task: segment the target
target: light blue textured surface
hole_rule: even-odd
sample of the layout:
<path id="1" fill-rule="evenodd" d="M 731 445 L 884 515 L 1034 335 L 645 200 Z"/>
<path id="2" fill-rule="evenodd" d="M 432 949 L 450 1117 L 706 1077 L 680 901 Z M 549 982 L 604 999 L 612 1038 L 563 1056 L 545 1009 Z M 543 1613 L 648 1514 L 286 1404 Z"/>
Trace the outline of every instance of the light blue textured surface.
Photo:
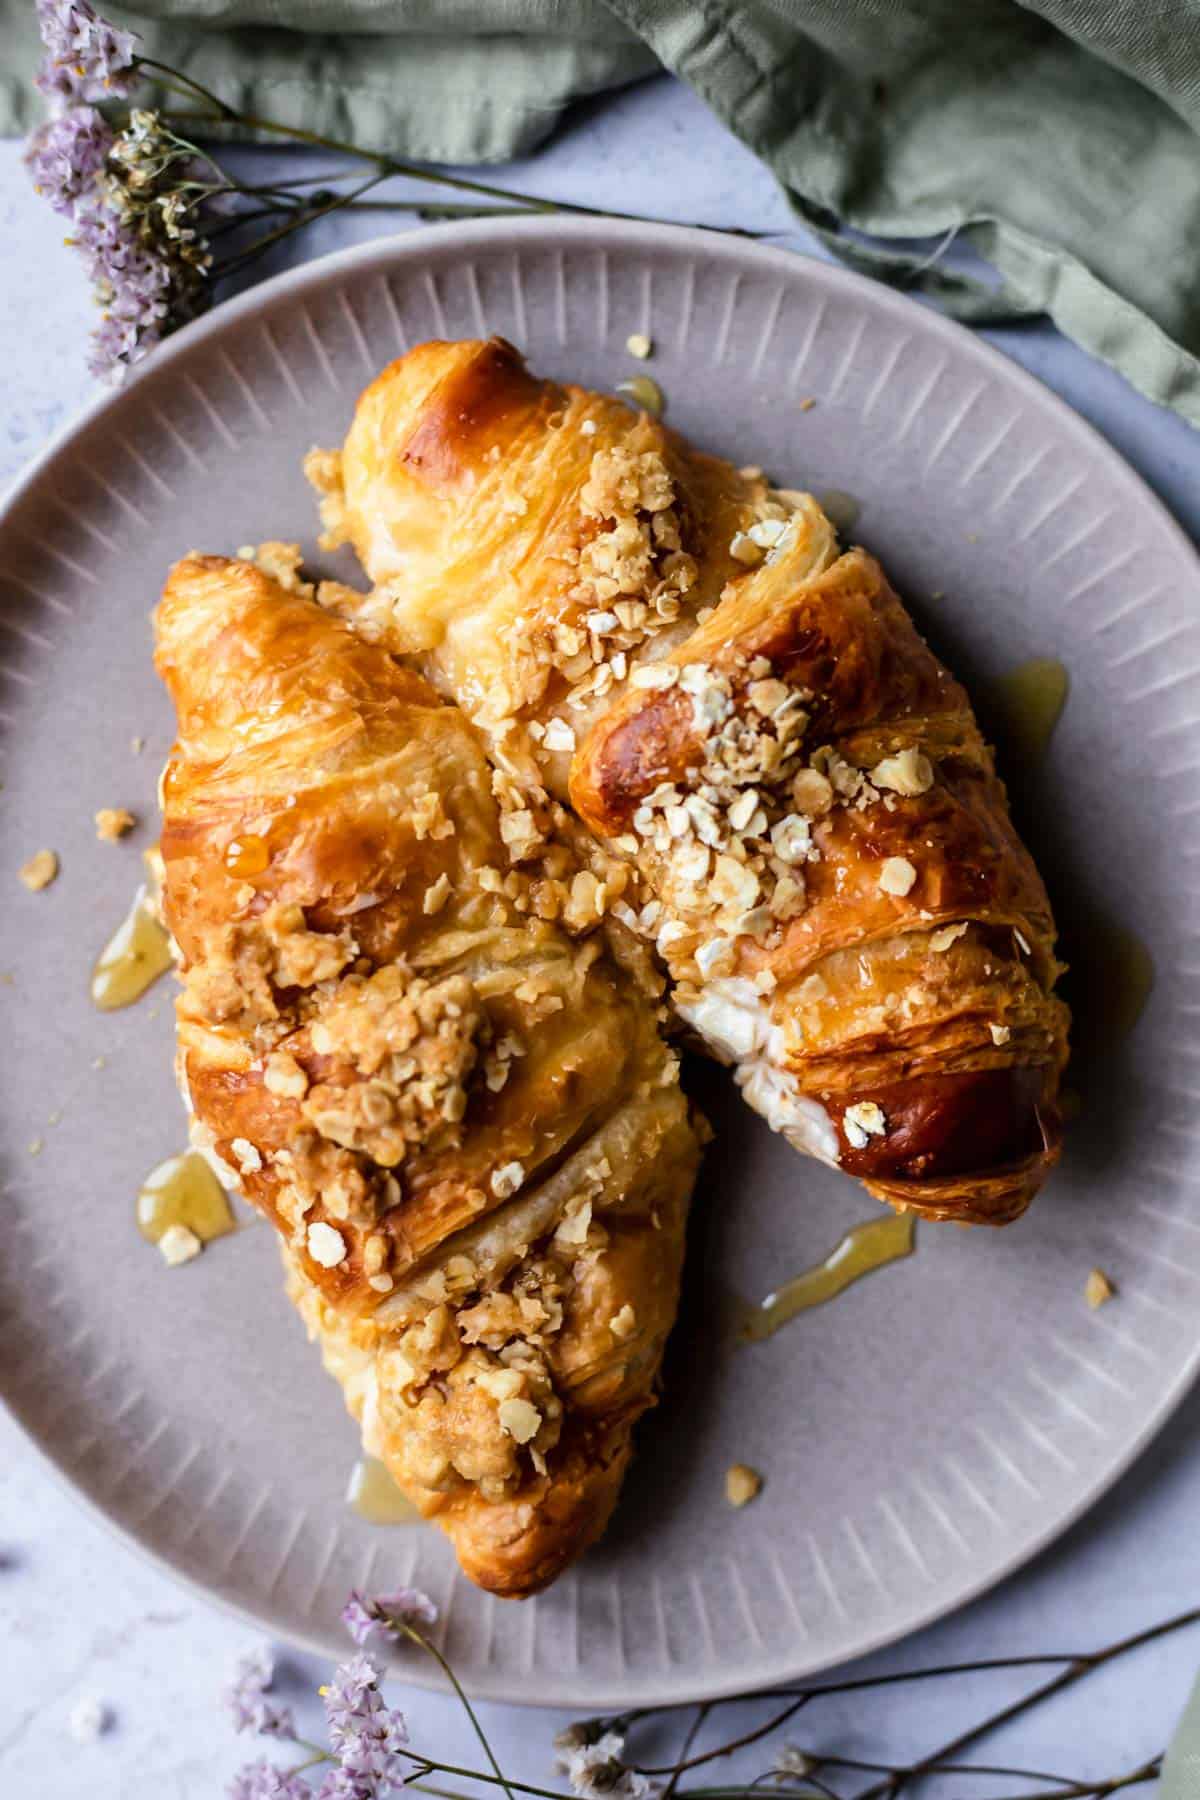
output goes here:
<path id="1" fill-rule="evenodd" d="M 104 1535 L 29 1454 L 11 1426 L 0 1420 L 0 1742 L 0 1792 L 33 1800 L 213 1800 L 252 1744 L 232 1738 L 216 1703 L 233 1658 L 256 1642 L 253 1633 L 194 1599 Z M 1060 1544 L 985 1600 L 867 1664 L 873 1671 L 1047 1649 L 1089 1649 L 1200 1599 L 1195 1520 L 1200 1501 L 1200 1395 L 1192 1396 L 1150 1452 L 1107 1499 Z M 769 178 L 691 96 L 662 79 L 582 112 L 549 152 L 497 178 L 572 200 L 669 218 L 787 233 L 789 217 Z M 30 192 L 15 144 L 0 144 L 0 339 L 5 351 L 0 421 L 0 481 L 7 481 L 89 395 L 81 342 L 91 311 L 74 260 L 60 247 L 64 227 Z M 1142 1653 L 1082 1686 L 979 1751 L 982 1761 L 1029 1764 L 1080 1775 L 1115 1774 L 1163 1747 L 1200 1663 L 1200 1631 Z M 1200 532 L 1200 439 L 1176 418 L 1151 406 L 1047 327 L 989 333 L 995 343 L 1058 391 L 1122 450 L 1193 534 Z M 850 1756 L 892 1761 L 921 1754 L 1019 1690 L 1013 1677 L 972 1677 L 815 1707 L 793 1730 L 795 1741 Z M 562 1717 L 487 1707 L 484 1716 L 508 1772 L 538 1784 L 550 1775 L 550 1737 Z M 459 1715 L 450 1701 L 413 1692 L 409 1712 L 416 1741 L 451 1762 L 473 1755 Z M 323 222 L 295 251 L 304 257 L 413 222 L 403 214 L 369 214 Z M 114 1727 L 90 1747 L 74 1744 L 66 1725 L 72 1703 L 90 1693 L 113 1708 Z M 314 1689 L 324 1673 L 312 1659 L 295 1657 L 296 1694 Z M 257 152 L 240 160 L 256 170 L 280 160 Z M 763 1767 L 750 1755 L 736 1765 L 747 1776 Z M 979 1794 L 1012 1787 L 979 1782 Z M 786 240 L 812 251 L 801 233 Z"/>

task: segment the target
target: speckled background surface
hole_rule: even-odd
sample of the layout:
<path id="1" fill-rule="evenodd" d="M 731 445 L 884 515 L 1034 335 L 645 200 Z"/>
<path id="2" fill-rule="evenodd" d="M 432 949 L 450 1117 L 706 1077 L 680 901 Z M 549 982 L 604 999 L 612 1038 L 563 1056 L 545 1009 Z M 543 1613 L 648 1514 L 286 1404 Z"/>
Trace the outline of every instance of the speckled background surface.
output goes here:
<path id="1" fill-rule="evenodd" d="M 253 1633 L 191 1597 L 116 1543 L 79 1511 L 6 1422 L 0 1425 L 0 1623 L 8 1674 L 0 1700 L 0 1788 L 35 1800 L 150 1795 L 193 1800 L 217 1794 L 250 1745 L 233 1739 L 216 1702 L 233 1657 L 255 1642 Z M 1157 1443 L 1108 1499 L 1035 1565 L 968 1610 L 871 1662 L 878 1669 L 1047 1647 L 1090 1647 L 1186 1604 L 1200 1591 L 1193 1526 L 1200 1485 L 1200 1397 L 1192 1396 Z M 596 204 L 624 205 L 662 216 L 785 231 L 788 217 L 769 180 L 689 96 L 660 80 L 578 118 L 551 152 L 506 173 L 512 182 Z M 0 339 L 6 350 L 0 417 L 0 478 L 8 480 L 90 393 L 80 345 L 90 311 L 77 270 L 61 247 L 62 225 L 29 192 L 16 145 L 0 145 Z M 1200 1660 L 1200 1641 L 1184 1639 L 1143 1655 L 1034 1717 L 1003 1741 L 1004 1760 L 1109 1773 L 1162 1747 Z M 1200 520 L 1195 494 L 1200 444 L 1182 423 L 1145 403 L 1047 328 L 995 333 L 995 340 L 1096 423 L 1156 488 L 1195 537 Z M 948 1735 L 1015 1685 L 973 1677 L 957 1686 L 891 1692 L 866 1703 L 834 1702 L 811 1722 L 812 1741 L 850 1755 L 902 1757 Z M 536 1782 L 546 1778 L 555 1716 L 489 1707 L 486 1720 L 510 1772 Z M 453 1761 L 468 1749 L 464 1729 L 451 1702 L 414 1693 L 410 1710 L 415 1735 Z M 308 256 L 404 223 L 401 216 L 330 220 L 301 242 Z M 66 1723 L 73 1703 L 87 1693 L 112 1707 L 113 1727 L 93 1746 L 76 1745 Z M 313 1689 L 323 1673 L 317 1661 L 289 1657 L 296 1692 Z"/>

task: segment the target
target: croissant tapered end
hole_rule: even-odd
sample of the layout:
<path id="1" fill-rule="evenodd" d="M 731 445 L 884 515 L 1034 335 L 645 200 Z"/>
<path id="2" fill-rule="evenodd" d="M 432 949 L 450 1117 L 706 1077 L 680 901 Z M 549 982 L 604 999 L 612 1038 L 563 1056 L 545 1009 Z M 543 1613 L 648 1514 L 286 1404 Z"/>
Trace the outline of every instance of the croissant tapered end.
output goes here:
<path id="1" fill-rule="evenodd" d="M 242 561 L 193 556 L 173 569 L 156 617 L 158 664 L 176 703 L 180 730 L 163 785 L 164 910 L 182 954 L 178 1063 L 201 1146 L 215 1153 L 282 1236 L 291 1294 L 375 1453 L 416 1505 L 450 1535 L 470 1576 L 499 1594 L 522 1595 L 545 1585 L 602 1531 L 618 1494 L 634 1420 L 650 1405 L 677 1301 L 685 1216 L 700 1149 L 656 1015 L 658 999 L 611 956 L 593 913 L 574 932 L 533 910 L 533 877 L 511 866 L 503 812 L 479 740 L 459 710 L 440 702 L 427 683 L 314 603 L 305 585 Z M 538 896 L 562 896 L 544 877 Z"/>
<path id="2" fill-rule="evenodd" d="M 557 1464 L 554 1479 L 537 1485 L 532 1491 L 484 1508 L 475 1506 L 441 1520 L 465 1573 L 480 1586 L 505 1598 L 526 1598 L 548 1587 L 575 1557 L 600 1539 L 613 1513 L 631 1456 L 634 1417 L 612 1421 L 603 1431 L 593 1433 Z"/>

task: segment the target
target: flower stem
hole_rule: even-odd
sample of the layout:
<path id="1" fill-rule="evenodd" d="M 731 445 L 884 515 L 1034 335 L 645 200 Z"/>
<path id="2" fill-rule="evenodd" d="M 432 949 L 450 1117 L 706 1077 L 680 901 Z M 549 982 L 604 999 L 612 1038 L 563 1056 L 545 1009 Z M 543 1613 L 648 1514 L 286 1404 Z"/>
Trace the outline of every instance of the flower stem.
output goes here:
<path id="1" fill-rule="evenodd" d="M 1162 1772 L 1163 1752 L 1124 1776 L 1092 1783 L 1080 1783 L 1068 1789 L 1042 1790 L 1016 1795 L 998 1796 L 996 1800 L 1106 1800 L 1106 1797 L 1125 1789 L 1157 1779 Z"/>
<path id="2" fill-rule="evenodd" d="M 273 245 L 299 229 L 321 217 L 354 203 L 357 199 L 385 178 L 380 174 L 369 178 L 348 194 L 334 196 L 326 203 L 314 208 L 299 207 L 294 209 L 291 218 L 283 225 L 257 239 L 243 251 L 236 254 L 228 263 L 214 267 L 213 281 L 223 280 L 242 269 Z"/>
<path id="3" fill-rule="evenodd" d="M 218 96 L 185 72 L 152 58 L 138 56 L 136 60 L 137 68 L 154 70 L 160 84 L 178 92 L 188 92 L 205 101 L 227 122 L 239 122 L 239 116 L 236 111 Z"/>
<path id="4" fill-rule="evenodd" d="M 1129 1636 L 1097 1652 L 1077 1656 L 1056 1675 L 1033 1691 L 980 1721 L 908 1769 L 865 1790 L 858 1800 L 893 1800 L 909 1782 L 1016 1718 L 1048 1698 L 1069 1688 L 1086 1675 L 1128 1652 L 1200 1620 L 1200 1609 L 1192 1609 L 1155 1626 Z M 1126 1778 L 1122 1785 L 1133 1785 L 1132 1778 Z M 1139 1780 L 1151 1779 L 1148 1775 L 1140 1775 Z"/>
<path id="5" fill-rule="evenodd" d="M 679 1779 L 685 1768 L 688 1755 L 711 1710 L 710 1703 L 702 1703 L 697 1708 L 696 1715 L 689 1727 L 681 1747 L 679 1759 L 675 1768 L 672 1772 L 667 1786 L 664 1792 L 663 1800 L 670 1800 L 678 1785 Z"/>
<path id="6" fill-rule="evenodd" d="M 410 1624 L 403 1623 L 402 1628 L 408 1637 L 432 1656 L 450 1682 L 464 1709 L 499 1784 L 504 1790 L 510 1800 L 515 1800 L 512 1788 L 505 1777 L 494 1754 L 489 1741 L 466 1693 L 448 1660 L 432 1641 Z"/>
<path id="7" fill-rule="evenodd" d="M 712 1750 L 670 1766 L 650 1767 L 639 1767 L 639 1772 L 651 1776 L 678 1775 L 752 1745 L 783 1726 L 813 1698 L 813 1694 L 801 1694 L 762 1725 Z"/>
<path id="8" fill-rule="evenodd" d="M 252 115 L 234 114 L 226 107 L 218 118 L 203 114 L 183 114 L 165 115 L 170 122 L 234 122 L 248 130 L 277 135 L 375 165 L 382 176 L 409 178 L 550 214 L 560 212 L 596 217 L 614 217 L 646 223 L 646 215 L 616 212 L 575 202 L 561 201 L 525 193 L 451 174 L 435 167 L 393 159 L 384 153 L 362 150 L 351 143 L 308 130 Z"/>

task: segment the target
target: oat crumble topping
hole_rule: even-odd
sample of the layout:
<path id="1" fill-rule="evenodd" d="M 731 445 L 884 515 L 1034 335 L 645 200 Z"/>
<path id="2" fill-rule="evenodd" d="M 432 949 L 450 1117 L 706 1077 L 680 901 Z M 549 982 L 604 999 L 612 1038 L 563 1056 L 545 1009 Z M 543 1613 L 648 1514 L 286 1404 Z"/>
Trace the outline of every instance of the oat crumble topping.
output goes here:
<path id="1" fill-rule="evenodd" d="M 413 975 L 405 966 L 393 963 L 368 976 L 351 974 L 338 983 L 309 1030 L 312 1049 L 354 1075 L 348 1083 L 339 1072 L 309 1088 L 301 1109 L 323 1137 L 344 1148 L 365 1153 L 384 1168 L 396 1165 L 413 1145 L 433 1147 L 458 1143 L 467 1103 L 466 1086 L 487 1036 L 486 1017 L 469 978 L 457 974 L 434 983 Z"/>
<path id="2" fill-rule="evenodd" d="M 491 1191 L 499 1199 L 508 1199 L 518 1192 L 525 1178 L 524 1166 L 518 1161 L 513 1161 L 493 1171 L 490 1180 Z"/>
<path id="3" fill-rule="evenodd" d="M 885 860 L 880 870 L 878 885 L 886 893 L 899 898 L 906 896 L 912 889 L 917 879 L 917 871 L 911 861 L 904 857 L 890 857 Z"/>
<path id="4" fill-rule="evenodd" d="M 325 1222 L 315 1222 L 307 1227 L 306 1242 L 308 1252 L 314 1261 L 326 1268 L 338 1266 L 347 1256 L 346 1243 L 340 1232 Z"/>
<path id="5" fill-rule="evenodd" d="M 854 1149 L 860 1150 L 866 1147 L 869 1137 L 885 1135 L 887 1127 L 886 1118 L 878 1103 L 871 1101 L 863 1101 L 846 1108 L 843 1117 L 843 1127 L 847 1140 Z"/>

